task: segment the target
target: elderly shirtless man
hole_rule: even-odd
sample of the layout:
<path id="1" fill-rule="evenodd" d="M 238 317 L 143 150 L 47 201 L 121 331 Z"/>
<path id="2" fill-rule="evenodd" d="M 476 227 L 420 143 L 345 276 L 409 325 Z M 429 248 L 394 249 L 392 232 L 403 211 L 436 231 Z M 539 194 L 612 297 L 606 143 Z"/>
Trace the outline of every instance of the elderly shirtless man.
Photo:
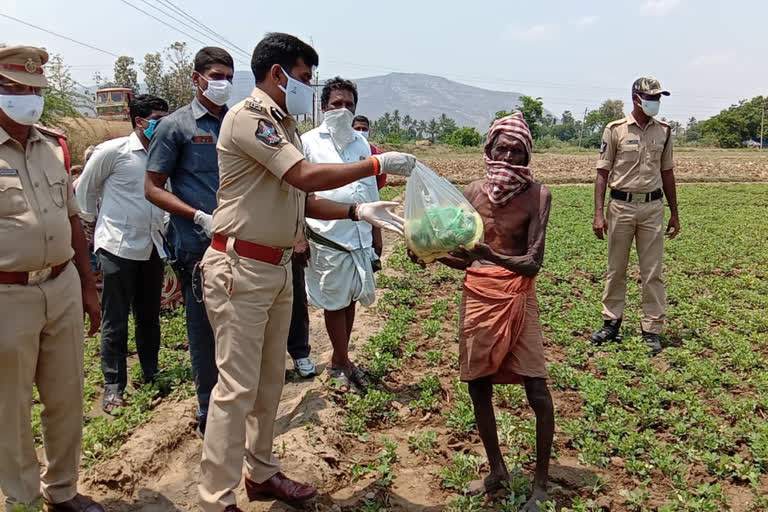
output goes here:
<path id="1" fill-rule="evenodd" d="M 518 111 L 495 122 L 489 132 L 484 152 L 488 178 L 471 183 L 463 193 L 483 219 L 485 244 L 479 244 L 473 250 L 462 249 L 439 261 L 452 268 L 466 270 L 460 320 L 460 378 L 468 384 L 480 436 L 488 457 L 491 473 L 483 480 L 472 482 L 470 491 L 491 493 L 501 488 L 509 476 L 499 445 L 492 396 L 492 384 L 523 384 L 530 404 L 536 415 L 536 449 L 537 459 L 532 496 L 521 511 L 538 511 L 536 502 L 547 500 L 547 480 L 554 428 L 553 402 L 546 382 L 547 376 L 534 280 L 543 263 L 546 230 L 551 204 L 551 194 L 547 187 L 534 181 L 528 166 L 531 158 L 532 140 L 528 125 Z"/>

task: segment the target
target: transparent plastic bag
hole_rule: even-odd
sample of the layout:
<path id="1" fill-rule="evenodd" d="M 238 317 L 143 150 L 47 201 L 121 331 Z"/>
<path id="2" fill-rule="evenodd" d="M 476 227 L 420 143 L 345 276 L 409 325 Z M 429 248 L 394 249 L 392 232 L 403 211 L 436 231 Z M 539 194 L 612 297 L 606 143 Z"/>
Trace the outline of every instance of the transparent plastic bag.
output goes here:
<path id="1" fill-rule="evenodd" d="M 418 162 L 407 182 L 405 196 L 405 234 L 407 246 L 424 262 L 429 263 L 448 254 L 460 246 L 464 246 L 471 249 L 483 239 L 483 226 L 482 219 L 469 202 L 451 183 L 420 162 Z"/>

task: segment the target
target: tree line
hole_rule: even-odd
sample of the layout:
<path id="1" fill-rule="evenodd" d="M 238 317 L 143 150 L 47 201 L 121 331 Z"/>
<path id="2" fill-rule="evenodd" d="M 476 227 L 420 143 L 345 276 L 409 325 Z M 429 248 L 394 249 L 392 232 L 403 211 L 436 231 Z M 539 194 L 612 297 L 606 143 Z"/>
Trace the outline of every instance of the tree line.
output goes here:
<path id="1" fill-rule="evenodd" d="M 136 93 L 143 92 L 164 98 L 172 111 L 191 102 L 195 94 L 195 89 L 190 78 L 194 67 L 192 57 L 185 42 L 175 42 L 161 52 L 147 53 L 138 67 L 144 75 L 144 87 L 142 91 L 138 81 L 137 64 L 134 58 L 127 56 L 121 56 L 115 61 L 112 78 L 97 72 L 93 79 L 98 88 L 111 87 L 123 87 L 131 89 Z"/>
<path id="2" fill-rule="evenodd" d="M 166 98 L 172 111 L 193 100 L 195 90 L 190 78 L 193 68 L 192 57 L 185 42 L 175 42 L 161 52 L 148 53 L 138 64 L 132 56 L 121 56 L 115 61 L 111 77 L 98 73 L 92 78 L 98 87 L 125 87 L 137 92 L 145 92 Z M 579 119 L 568 109 L 558 118 L 544 111 L 542 99 L 521 95 L 518 105 L 496 113 L 492 121 L 508 114 L 513 110 L 520 110 L 530 127 L 537 148 L 544 149 L 562 145 L 592 148 L 599 147 L 603 130 L 607 124 L 624 116 L 624 102 L 618 99 L 606 99 L 598 108 L 587 111 L 583 119 Z M 742 147 L 747 140 L 759 141 L 764 113 L 768 106 L 768 96 L 759 96 L 748 100 L 742 100 L 709 119 L 701 121 L 691 117 L 685 126 L 676 121 L 668 121 L 678 144 L 729 148 Z M 483 143 L 485 134 L 472 127 L 459 127 L 456 122 L 445 114 L 430 120 L 418 120 L 396 110 L 373 121 L 370 134 L 375 142 L 400 143 L 422 140 L 459 146 L 477 146 Z M 45 110 L 41 123 L 60 127 L 61 119 L 69 117 L 80 117 L 78 110 L 89 107 L 90 98 L 78 90 L 78 85 L 59 55 L 53 55 L 45 69 L 50 85 L 45 98 Z M 137 67 L 144 75 L 144 87 L 139 84 Z"/>

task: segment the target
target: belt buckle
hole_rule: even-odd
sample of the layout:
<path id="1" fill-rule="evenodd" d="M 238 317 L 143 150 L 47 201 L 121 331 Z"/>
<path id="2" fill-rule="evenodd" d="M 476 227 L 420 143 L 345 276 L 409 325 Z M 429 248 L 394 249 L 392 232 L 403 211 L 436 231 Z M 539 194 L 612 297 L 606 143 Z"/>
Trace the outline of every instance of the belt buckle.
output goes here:
<path id="1" fill-rule="evenodd" d="M 631 198 L 631 202 L 635 203 L 635 202 L 639 203 L 640 202 L 645 202 L 646 194 L 644 193 L 632 193 Z"/>
<path id="2" fill-rule="evenodd" d="M 280 266 L 284 266 L 288 264 L 290 261 L 292 256 L 293 250 L 294 249 L 285 249 L 287 250 L 283 250 L 282 256 L 279 263 Z"/>
<path id="3" fill-rule="evenodd" d="M 28 275 L 28 280 L 27 284 L 32 285 L 38 284 L 44 282 L 48 280 L 52 273 L 52 267 L 48 267 L 41 270 L 29 272 Z"/>

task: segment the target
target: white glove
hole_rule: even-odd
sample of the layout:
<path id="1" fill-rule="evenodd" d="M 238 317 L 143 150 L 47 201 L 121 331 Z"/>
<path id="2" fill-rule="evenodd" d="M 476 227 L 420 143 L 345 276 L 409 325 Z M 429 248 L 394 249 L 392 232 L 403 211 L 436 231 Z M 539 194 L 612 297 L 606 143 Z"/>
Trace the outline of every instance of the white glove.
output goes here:
<path id="1" fill-rule="evenodd" d="M 206 213 L 198 209 L 195 213 L 193 221 L 197 225 L 201 227 L 208 238 L 210 238 L 212 233 L 212 215 Z"/>
<path id="2" fill-rule="evenodd" d="M 404 219 L 394 214 L 392 210 L 399 205 L 397 202 L 383 201 L 364 203 L 358 206 L 357 214 L 359 219 L 368 223 L 377 228 L 387 229 L 396 233 L 402 237 L 404 234 Z"/>
<path id="3" fill-rule="evenodd" d="M 381 173 L 391 174 L 400 176 L 409 177 L 416 163 L 416 157 L 410 154 L 398 152 L 387 152 L 371 156 L 379 160 Z"/>

